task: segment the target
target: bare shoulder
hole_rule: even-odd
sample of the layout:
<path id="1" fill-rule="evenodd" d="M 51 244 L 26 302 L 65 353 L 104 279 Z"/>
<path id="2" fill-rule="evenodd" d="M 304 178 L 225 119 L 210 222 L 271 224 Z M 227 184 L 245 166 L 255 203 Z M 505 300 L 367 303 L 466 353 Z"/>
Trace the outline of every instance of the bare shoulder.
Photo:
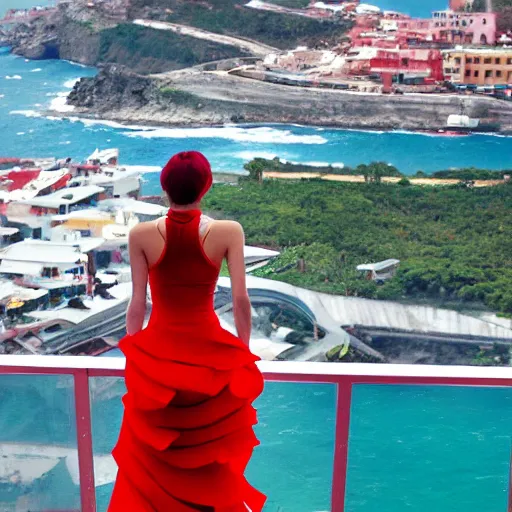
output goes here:
<path id="1" fill-rule="evenodd" d="M 244 230 L 240 223 L 235 221 L 225 220 L 219 220 L 213 222 L 212 226 L 212 230 L 215 229 L 215 232 L 219 234 L 219 235 L 235 237 L 239 237 L 244 235 Z"/>
<path id="2" fill-rule="evenodd" d="M 129 234 L 129 238 L 132 243 L 139 241 L 146 237 L 149 234 L 153 234 L 157 226 L 157 222 L 161 222 L 159 218 L 158 221 L 143 222 L 138 224 L 131 229 Z"/>

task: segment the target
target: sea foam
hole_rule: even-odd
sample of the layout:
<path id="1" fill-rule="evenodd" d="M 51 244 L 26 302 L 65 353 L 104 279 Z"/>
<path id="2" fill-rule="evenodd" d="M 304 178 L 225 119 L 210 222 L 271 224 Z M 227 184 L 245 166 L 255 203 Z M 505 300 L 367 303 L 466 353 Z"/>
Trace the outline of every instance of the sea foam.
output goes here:
<path id="1" fill-rule="evenodd" d="M 80 82 L 80 78 L 73 78 L 75 79 L 66 80 L 68 81 L 64 82 L 63 86 L 69 89 L 72 89 L 79 80 Z"/>
<path id="2" fill-rule="evenodd" d="M 282 130 L 268 127 L 248 128 L 225 126 L 226 127 L 206 128 L 159 128 L 152 130 L 136 131 L 123 134 L 130 137 L 137 137 L 150 139 L 155 138 L 188 139 L 186 138 L 215 138 L 233 140 L 239 142 L 264 143 L 271 144 L 314 144 L 318 145 L 327 143 L 327 139 L 318 135 L 301 135 L 295 134 L 288 130 Z"/>
<path id="3" fill-rule="evenodd" d="M 51 101 L 50 106 L 51 110 L 62 113 L 66 113 L 71 112 L 75 109 L 75 107 L 67 104 L 67 93 L 58 93 L 57 97 L 56 97 Z"/>

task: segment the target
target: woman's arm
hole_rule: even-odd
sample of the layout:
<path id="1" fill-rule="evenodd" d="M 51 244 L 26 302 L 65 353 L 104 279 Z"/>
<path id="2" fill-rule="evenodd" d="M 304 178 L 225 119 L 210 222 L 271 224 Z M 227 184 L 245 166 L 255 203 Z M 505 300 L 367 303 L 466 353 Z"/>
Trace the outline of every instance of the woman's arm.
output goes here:
<path id="1" fill-rule="evenodd" d="M 251 311 L 251 306 L 246 285 L 246 279 L 244 255 L 245 238 L 243 230 L 240 224 L 232 222 L 230 226 L 230 232 L 228 237 L 227 259 L 230 276 L 235 324 L 239 338 L 247 345 L 249 345 L 252 324 Z"/>
<path id="2" fill-rule="evenodd" d="M 147 297 L 148 269 L 147 261 L 139 240 L 141 233 L 140 225 L 134 227 L 129 234 L 129 249 L 132 280 L 132 297 L 127 312 L 127 331 L 128 335 L 133 335 L 142 330 L 146 313 Z"/>

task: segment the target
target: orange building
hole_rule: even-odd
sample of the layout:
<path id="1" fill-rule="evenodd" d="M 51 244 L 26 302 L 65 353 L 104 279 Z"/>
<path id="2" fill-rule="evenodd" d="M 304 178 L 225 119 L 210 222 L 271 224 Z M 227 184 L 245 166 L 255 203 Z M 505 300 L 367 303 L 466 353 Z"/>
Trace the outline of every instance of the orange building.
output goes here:
<path id="1" fill-rule="evenodd" d="M 512 84 L 512 49 L 457 49 L 443 51 L 443 63 L 445 78 L 453 83 L 481 85 L 505 85 Z"/>
<path id="2" fill-rule="evenodd" d="M 466 9 L 467 8 L 472 6 L 473 2 L 473 0 L 450 0 L 449 9 L 455 11 L 461 11 Z"/>

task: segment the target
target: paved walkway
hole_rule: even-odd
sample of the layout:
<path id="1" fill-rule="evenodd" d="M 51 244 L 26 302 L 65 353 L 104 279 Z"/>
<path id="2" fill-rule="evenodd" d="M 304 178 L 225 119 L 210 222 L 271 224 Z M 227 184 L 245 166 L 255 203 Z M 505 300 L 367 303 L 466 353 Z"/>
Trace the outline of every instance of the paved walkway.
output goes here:
<path id="1" fill-rule="evenodd" d="M 264 178 L 279 179 L 307 179 L 320 178 L 329 181 L 360 183 L 365 183 L 364 176 L 352 175 L 324 174 L 313 172 L 308 173 L 304 172 L 299 172 L 293 173 L 266 171 L 263 176 Z M 457 179 L 420 178 L 413 178 L 405 176 L 413 185 L 429 185 L 433 186 L 446 185 L 455 185 L 461 183 L 461 180 Z M 474 187 L 478 188 L 483 187 L 495 186 L 503 184 L 504 180 L 474 180 Z M 381 182 L 388 183 L 397 183 L 403 178 L 393 177 L 383 177 Z"/>

